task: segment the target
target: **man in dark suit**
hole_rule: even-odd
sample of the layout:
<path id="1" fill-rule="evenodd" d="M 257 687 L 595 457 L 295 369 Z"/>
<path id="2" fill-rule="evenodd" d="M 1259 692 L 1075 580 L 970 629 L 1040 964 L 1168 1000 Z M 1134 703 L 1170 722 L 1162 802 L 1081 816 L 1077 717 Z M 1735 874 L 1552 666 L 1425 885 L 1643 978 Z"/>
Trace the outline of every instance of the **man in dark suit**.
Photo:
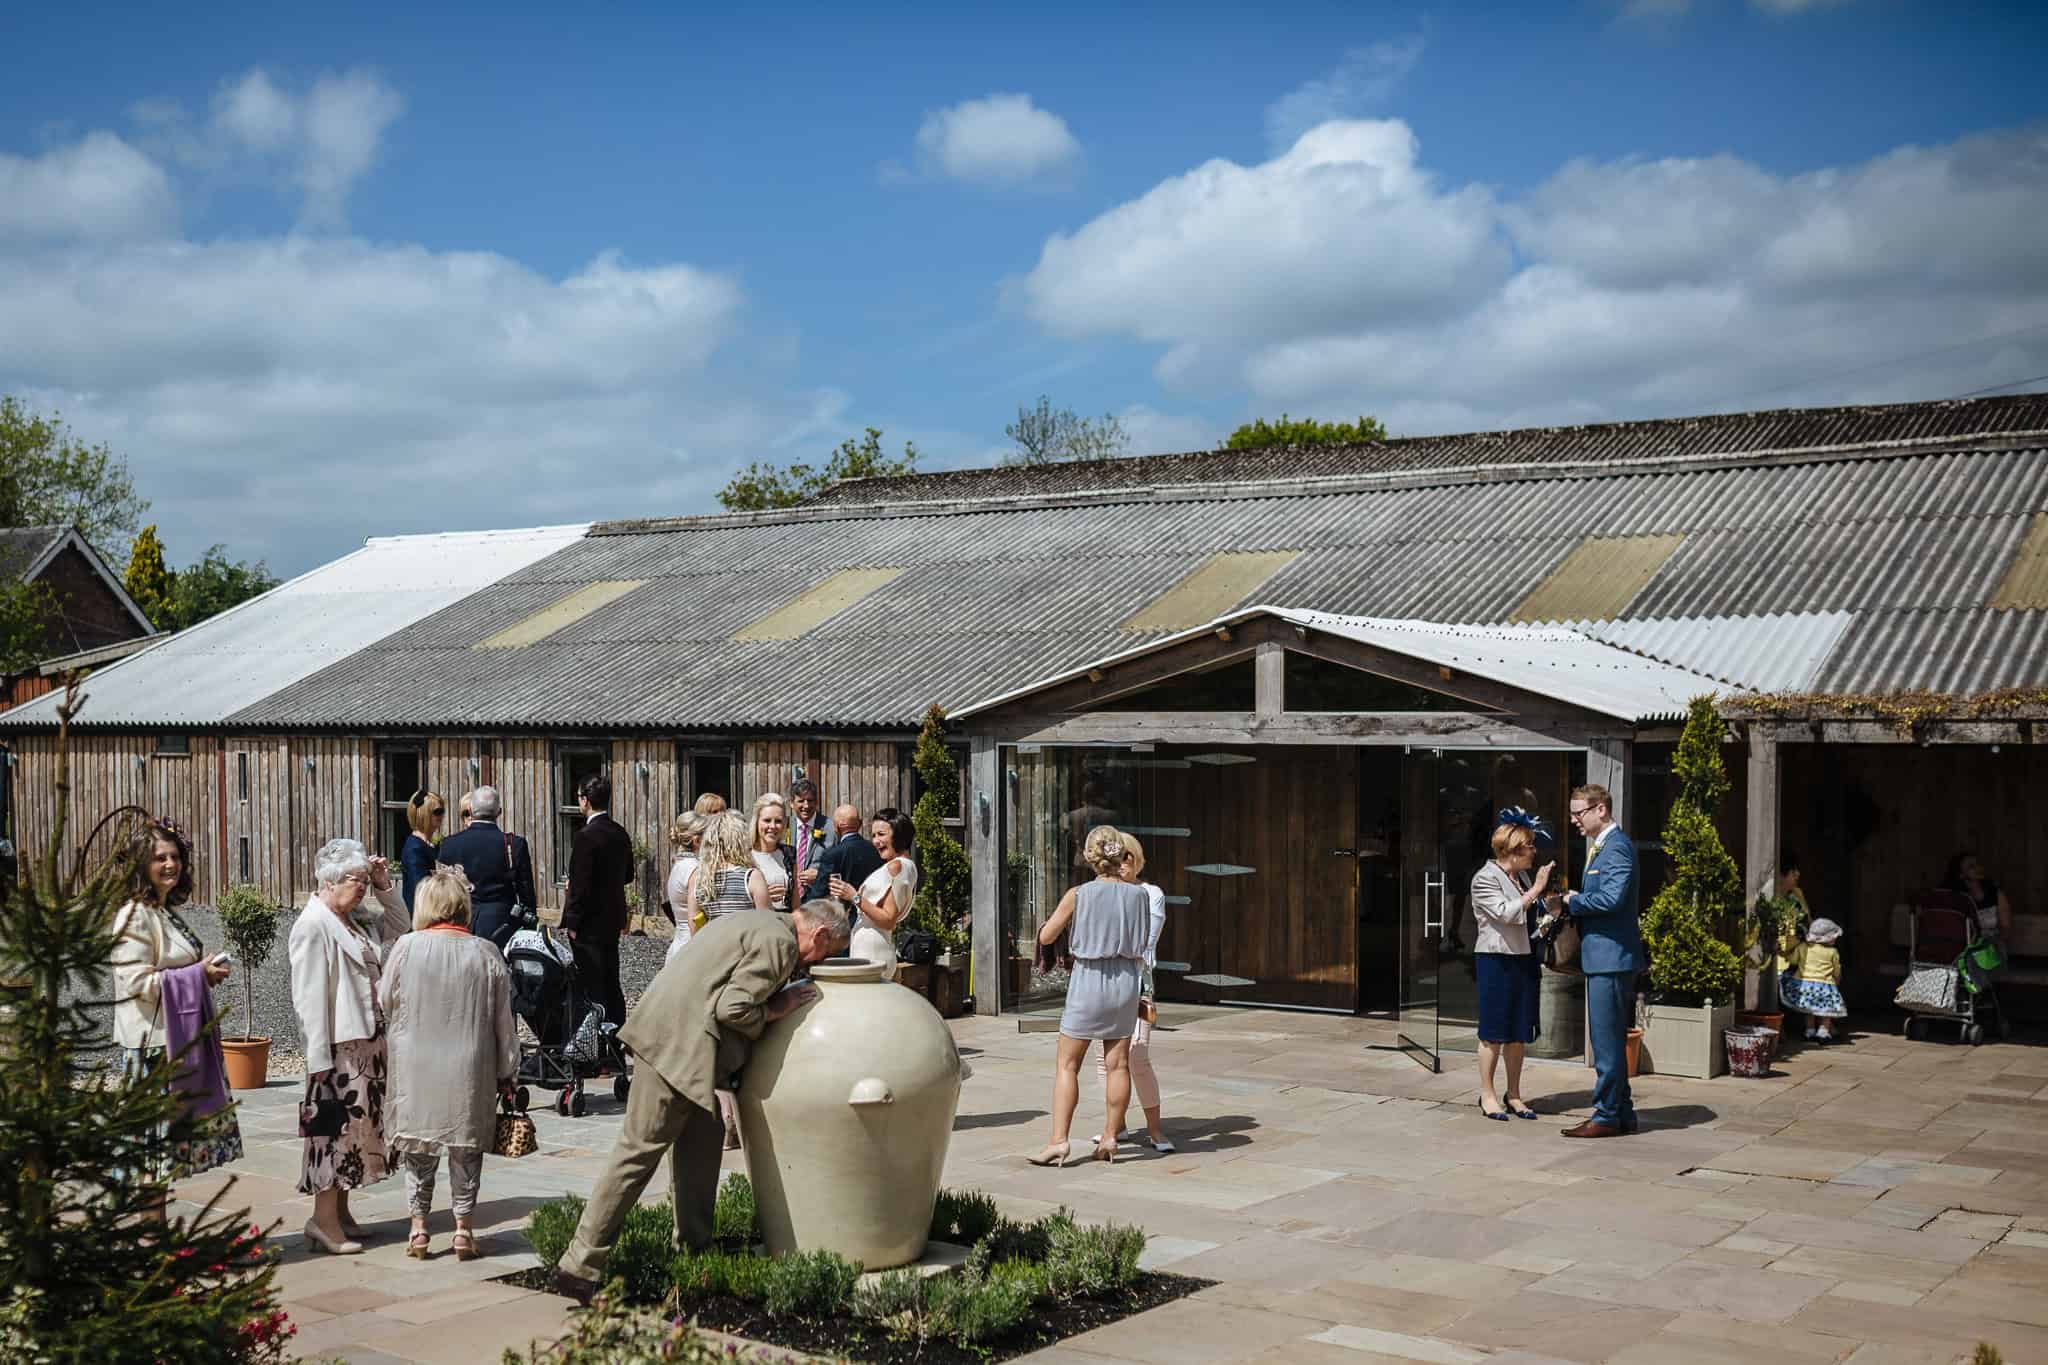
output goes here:
<path id="1" fill-rule="evenodd" d="M 820 809 L 820 797 L 817 785 L 807 777 L 798 776 L 792 783 L 788 792 L 790 822 L 786 836 L 792 856 L 792 871 L 799 884 L 794 903 L 799 904 L 812 896 L 825 894 L 825 883 L 819 880 L 818 868 L 825 853 L 836 838 L 833 825 L 825 819 Z"/>
<path id="2" fill-rule="evenodd" d="M 520 927 L 515 906 L 530 913 L 538 907 L 530 849 L 525 838 L 504 832 L 501 827 L 502 798 L 497 788 L 484 786 L 464 797 L 463 804 L 470 812 L 470 821 L 461 831 L 444 839 L 437 849 L 437 863 L 460 869 L 472 886 L 472 932 L 503 950 L 511 935 Z"/>
<path id="3" fill-rule="evenodd" d="M 631 836 L 607 814 L 612 791 L 608 777 L 596 774 L 584 781 L 578 797 L 585 821 L 573 840 L 568 883 L 561 924 L 572 945 L 580 989 L 604 1008 L 605 1020 L 615 1026 L 624 1022 L 625 1008 L 620 977 L 619 941 L 629 923 L 625 890 L 634 874 Z"/>
<path id="4" fill-rule="evenodd" d="M 1563 1132 L 1567 1138 L 1595 1138 L 1634 1133 L 1638 1126 L 1626 1065 L 1626 1035 L 1634 1017 L 1634 976 L 1645 958 L 1638 919 L 1637 850 L 1613 819 L 1609 792 L 1600 785 L 1587 785 L 1573 789 L 1568 813 L 1589 843 L 1589 857 L 1582 890 L 1566 896 L 1563 909 L 1573 917 L 1581 933 L 1580 963 L 1585 974 L 1587 1027 L 1596 1069 L 1593 1113 L 1588 1120 Z"/>
<path id="5" fill-rule="evenodd" d="M 873 845 L 861 832 L 861 812 L 852 803 L 842 803 L 833 813 L 835 839 L 820 858 L 814 894 L 826 894 L 835 876 L 857 888 L 884 862 Z M 849 912 L 857 914 L 859 906 L 849 905 Z"/>

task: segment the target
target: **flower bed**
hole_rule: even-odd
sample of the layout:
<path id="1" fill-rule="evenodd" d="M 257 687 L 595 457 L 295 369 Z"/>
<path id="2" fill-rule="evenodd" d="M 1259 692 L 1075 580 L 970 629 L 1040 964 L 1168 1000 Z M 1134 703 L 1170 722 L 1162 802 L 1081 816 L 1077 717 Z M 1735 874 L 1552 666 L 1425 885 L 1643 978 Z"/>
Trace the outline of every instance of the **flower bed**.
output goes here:
<path id="1" fill-rule="evenodd" d="M 893 1270 L 861 1284 L 861 1266 L 822 1250 L 769 1258 L 754 1247 L 752 1189 L 736 1174 L 720 1188 L 716 1246 L 698 1251 L 674 1251 L 672 1210 L 666 1203 L 635 1208 L 607 1265 L 617 1303 L 660 1309 L 663 1321 L 644 1322 L 638 1330 L 670 1332 L 690 1322 L 790 1349 L 836 1355 L 859 1361 L 983 1362 L 1010 1358 L 1193 1292 L 1209 1282 L 1138 1270 L 1145 1235 L 1137 1227 L 1080 1224 L 1064 1210 L 1024 1225 L 1001 1217 L 988 1195 L 944 1191 L 935 1202 L 932 1239 L 972 1248 L 965 1264 L 952 1273 L 924 1277 L 913 1268 Z M 574 1197 L 545 1204 L 531 1215 L 526 1233 L 543 1267 L 508 1279 L 546 1289 L 583 1208 Z"/>

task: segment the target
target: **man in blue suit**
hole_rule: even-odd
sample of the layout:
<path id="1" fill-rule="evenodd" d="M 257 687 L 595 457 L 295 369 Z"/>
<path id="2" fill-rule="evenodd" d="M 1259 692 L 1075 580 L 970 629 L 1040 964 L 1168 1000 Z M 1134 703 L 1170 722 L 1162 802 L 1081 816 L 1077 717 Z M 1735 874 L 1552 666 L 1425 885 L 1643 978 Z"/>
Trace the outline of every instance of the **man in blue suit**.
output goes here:
<path id="1" fill-rule="evenodd" d="M 1563 1132 L 1569 1138 L 1597 1138 L 1632 1133 L 1638 1128 L 1626 1066 L 1626 1037 L 1634 1015 L 1634 976 L 1643 964 L 1644 951 L 1638 922 L 1639 898 L 1636 851 L 1631 840 L 1613 820 L 1610 795 L 1602 785 L 1585 785 L 1573 790 L 1568 813 L 1588 842 L 1589 856 L 1581 890 L 1566 896 L 1565 910 L 1576 919 L 1581 936 L 1580 960 L 1587 984 L 1587 1023 L 1596 1071 L 1593 1113 L 1588 1120 Z"/>

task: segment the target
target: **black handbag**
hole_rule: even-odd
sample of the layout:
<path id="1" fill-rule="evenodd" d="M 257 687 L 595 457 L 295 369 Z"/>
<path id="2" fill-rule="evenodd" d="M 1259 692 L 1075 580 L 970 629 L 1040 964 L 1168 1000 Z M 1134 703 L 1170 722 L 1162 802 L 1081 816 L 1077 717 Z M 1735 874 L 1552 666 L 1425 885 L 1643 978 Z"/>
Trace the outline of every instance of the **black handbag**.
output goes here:
<path id="1" fill-rule="evenodd" d="M 313 1099 L 314 1081 L 309 1076 L 299 1110 L 299 1135 L 303 1138 L 337 1138 L 342 1134 L 348 1122 L 348 1106 L 339 1097 Z"/>
<path id="2" fill-rule="evenodd" d="M 922 931 L 911 931 L 904 934 L 901 941 L 897 946 L 897 954 L 899 961 L 909 964 L 929 964 L 935 962 L 938 952 L 938 942 L 933 934 Z"/>

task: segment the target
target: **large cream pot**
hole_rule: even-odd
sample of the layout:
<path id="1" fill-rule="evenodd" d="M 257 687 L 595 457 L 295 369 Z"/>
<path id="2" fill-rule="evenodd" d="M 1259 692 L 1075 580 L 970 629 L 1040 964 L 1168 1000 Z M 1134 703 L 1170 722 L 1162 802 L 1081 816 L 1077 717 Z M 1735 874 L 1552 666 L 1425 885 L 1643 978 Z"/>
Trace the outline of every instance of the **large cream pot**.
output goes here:
<path id="1" fill-rule="evenodd" d="M 881 966 L 841 960 L 811 968 L 819 997 L 766 1028 L 752 1049 L 738 1091 L 739 1122 L 765 1244 L 770 1252 L 829 1249 L 875 1270 L 904 1265 L 922 1255 L 955 1119 L 964 1068 L 950 1031 L 937 1011 L 919 994 L 882 978 Z"/>

